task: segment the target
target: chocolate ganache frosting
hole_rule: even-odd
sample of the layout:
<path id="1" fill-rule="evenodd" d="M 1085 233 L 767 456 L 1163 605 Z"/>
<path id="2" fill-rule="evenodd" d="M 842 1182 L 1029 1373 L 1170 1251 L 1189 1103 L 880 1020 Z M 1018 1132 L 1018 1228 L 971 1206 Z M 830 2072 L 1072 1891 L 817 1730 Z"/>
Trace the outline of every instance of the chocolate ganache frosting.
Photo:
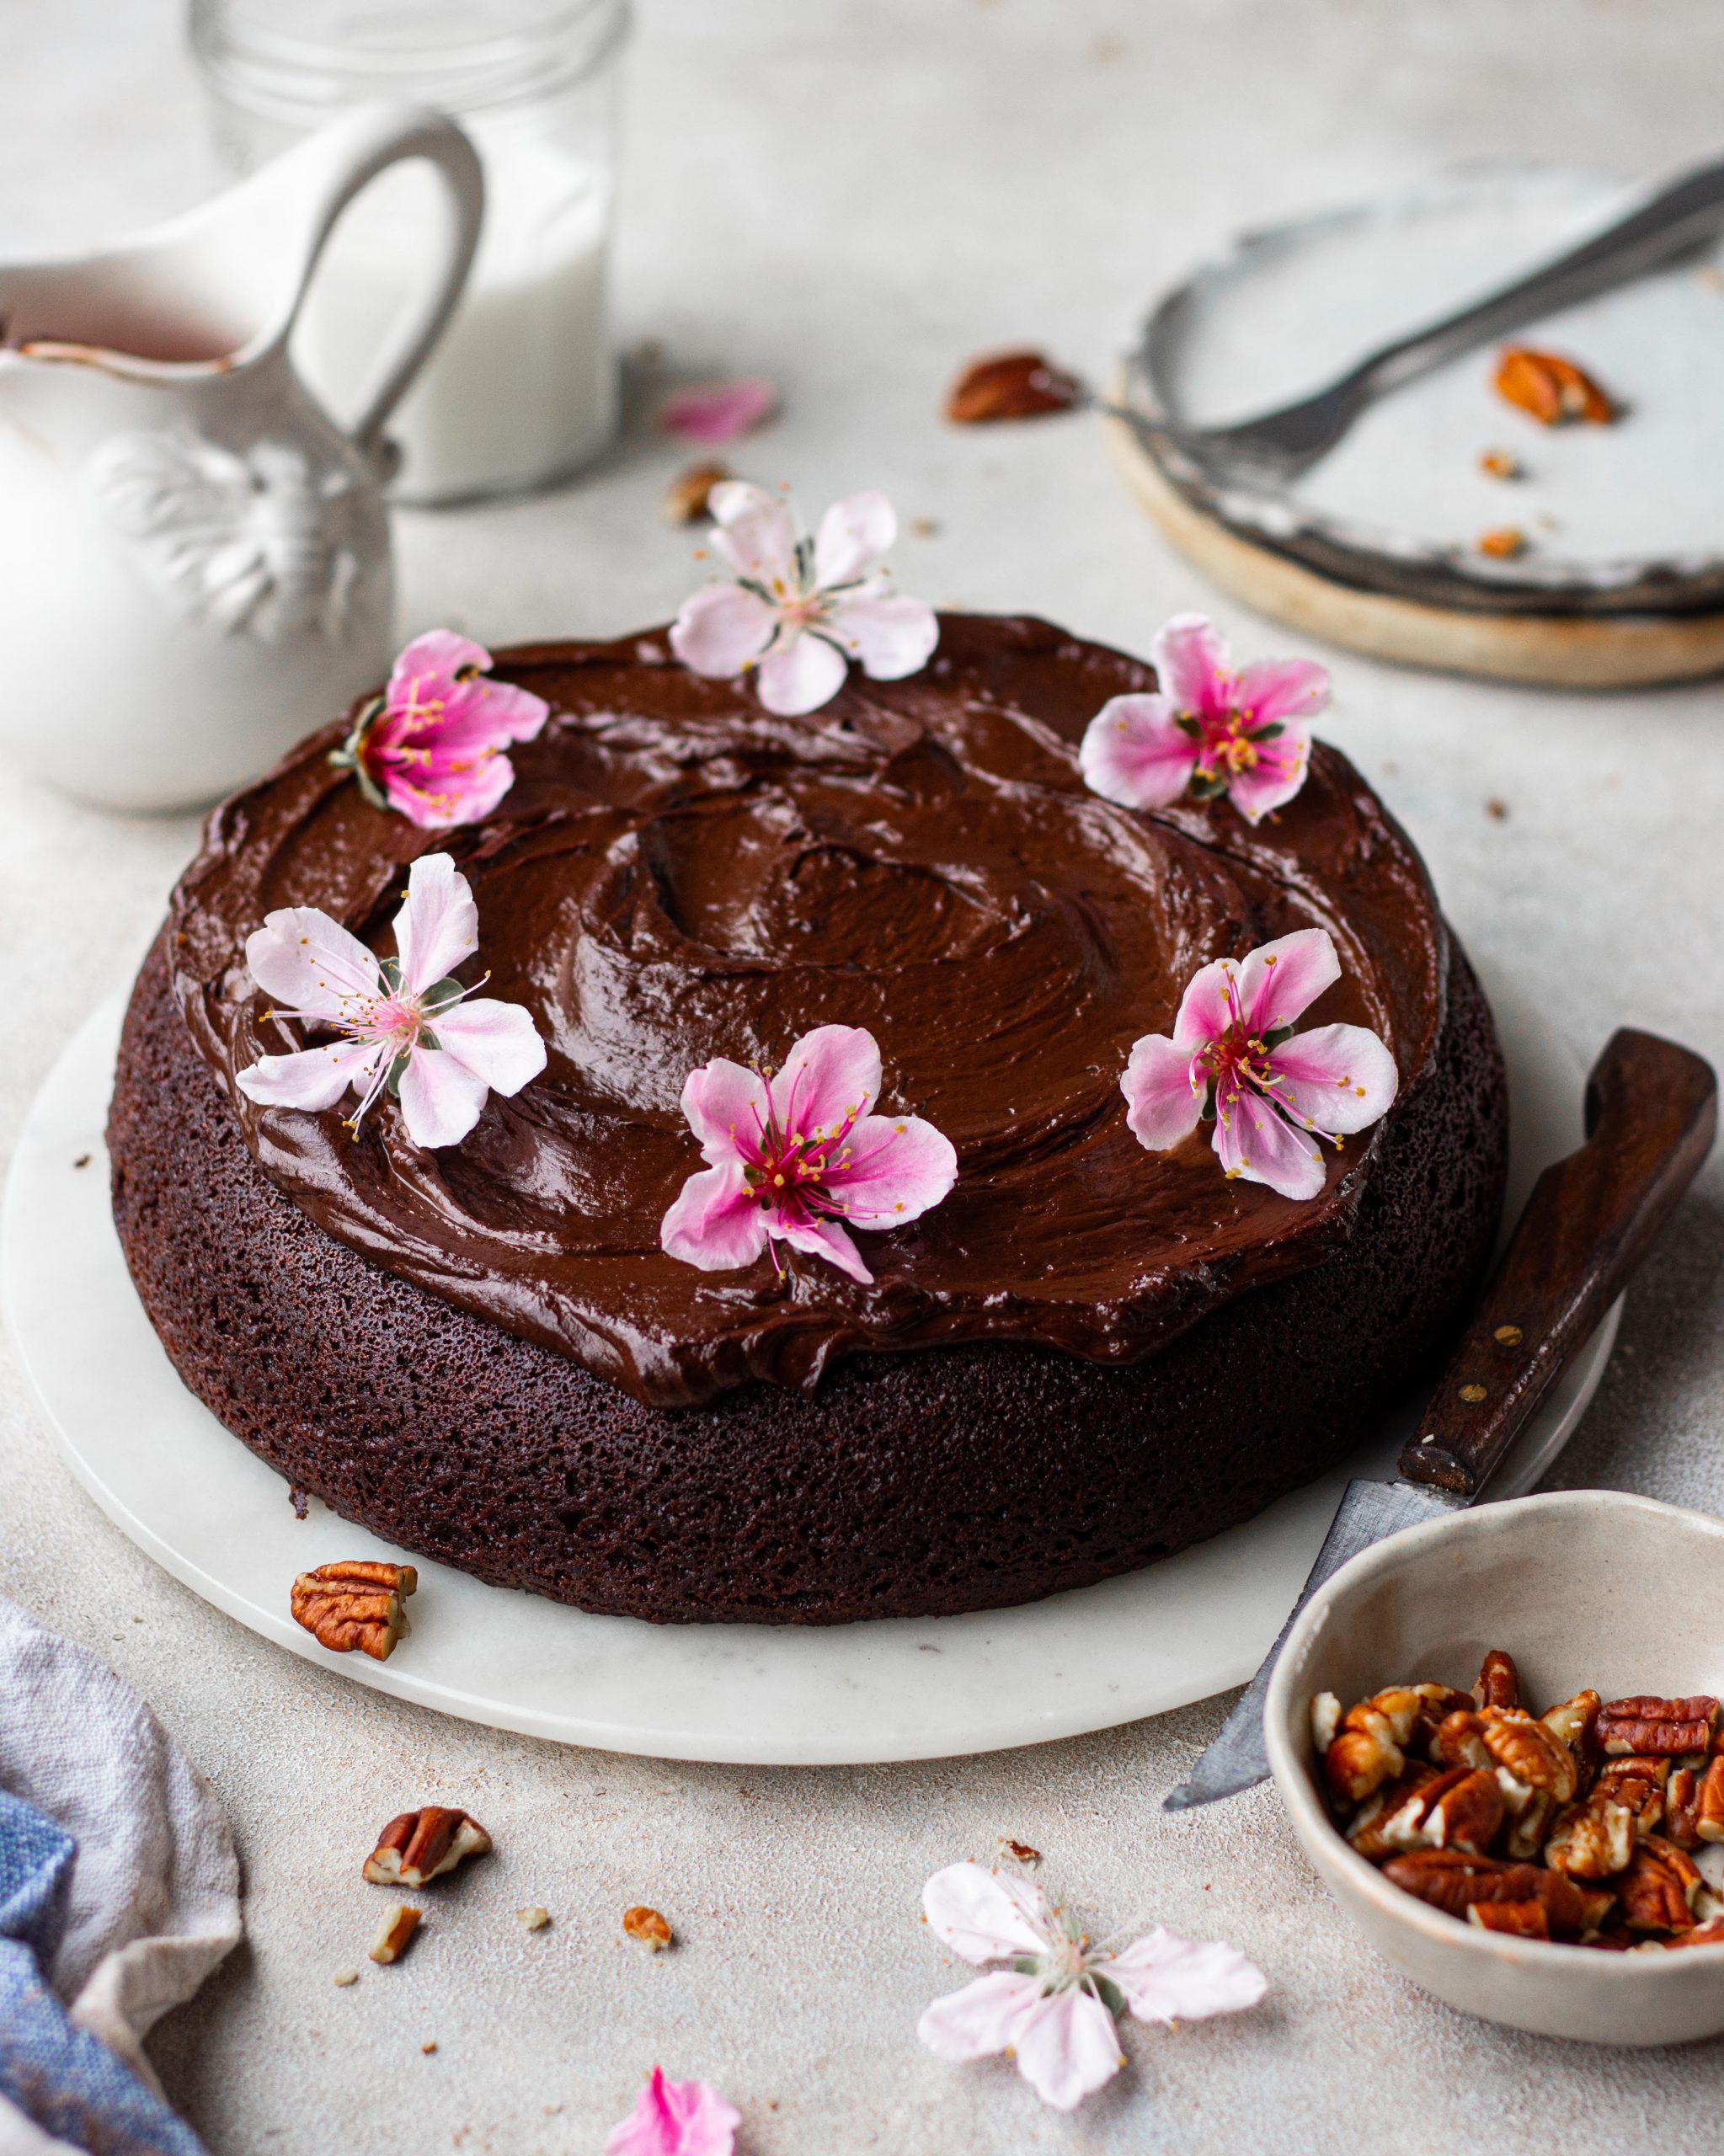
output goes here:
<path id="1" fill-rule="evenodd" d="M 326 756 L 345 729 L 333 726 L 219 810 L 175 898 L 168 946 L 177 1002 L 266 1176 L 319 1226 L 378 1265 L 579 1363 L 649 1405 L 688 1406 L 763 1379 L 812 1391 L 835 1357 L 975 1341 L 1036 1342 L 1108 1364 L 1133 1363 L 1243 1291 L 1320 1262 L 1349 1235 L 1380 1141 L 1369 1132 L 1332 1156 L 1321 1196 L 1302 1203 L 1222 1174 L 1204 1133 L 1169 1154 L 1146 1153 L 1128 1130 L 1118 1078 L 1136 1038 L 1170 1030 L 1183 987 L 1203 963 L 1314 923 L 1333 936 L 1344 972 L 1304 1022 L 1357 1022 L 1389 1041 L 1405 1086 L 1426 1067 L 1444 1016 L 1448 943 L 1419 858 L 1342 757 L 1319 745 L 1302 792 L 1255 830 L 1225 799 L 1140 814 L 1085 788 L 1075 744 L 1108 696 L 1155 686 L 1152 670 L 1036 621 L 949 616 L 928 668 L 901 682 L 851 682 L 809 720 L 773 719 L 746 687 L 696 677 L 672 659 L 663 634 L 504 653 L 495 669 L 551 705 L 543 734 L 515 751 L 517 782 L 485 823 L 432 834 L 371 806 Z M 382 953 L 411 859 L 446 847 L 473 884 L 487 993 L 526 1005 L 549 1050 L 546 1073 L 513 1099 L 492 1098 L 467 1140 L 437 1153 L 417 1148 L 387 1101 L 351 1135 L 343 1116 L 258 1107 L 238 1091 L 233 1075 L 258 1057 L 318 1037 L 270 1016 L 243 966 L 244 939 L 275 907 L 318 905 Z M 875 1283 L 857 1285 L 815 1259 L 709 1274 L 663 1253 L 659 1221 L 701 1156 L 678 1105 L 688 1071 L 717 1055 L 773 1067 L 802 1033 L 826 1022 L 870 1027 L 884 1059 L 884 1108 L 925 1115 L 954 1142 L 960 1174 L 947 1199 L 905 1229 L 858 1238 Z"/>

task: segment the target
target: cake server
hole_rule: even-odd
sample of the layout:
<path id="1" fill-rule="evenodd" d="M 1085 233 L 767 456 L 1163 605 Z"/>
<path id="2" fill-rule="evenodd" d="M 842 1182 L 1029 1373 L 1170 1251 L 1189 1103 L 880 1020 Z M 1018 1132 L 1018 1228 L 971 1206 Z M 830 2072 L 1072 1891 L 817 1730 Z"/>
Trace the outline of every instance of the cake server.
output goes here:
<path id="1" fill-rule="evenodd" d="M 1402 1529 L 1476 1502 L 1523 1493 L 1546 1468 L 1560 1446 L 1514 1446 L 1534 1411 L 1627 1283 L 1711 1148 L 1716 1122 L 1716 1080 L 1710 1065 L 1692 1052 L 1657 1037 L 1626 1028 L 1614 1034 L 1589 1074 L 1585 1097 L 1586 1142 L 1539 1177 L 1501 1263 L 1453 1355 L 1414 1438 L 1402 1449 L 1396 1481 L 1352 1481 L 1299 1599 L 1257 1674 L 1186 1780 L 1164 1799 L 1165 1809 L 1183 1810 L 1245 1790 L 1268 1776 L 1262 1713 L 1268 1680 L 1294 1621 L 1316 1589 L 1360 1550 Z"/>

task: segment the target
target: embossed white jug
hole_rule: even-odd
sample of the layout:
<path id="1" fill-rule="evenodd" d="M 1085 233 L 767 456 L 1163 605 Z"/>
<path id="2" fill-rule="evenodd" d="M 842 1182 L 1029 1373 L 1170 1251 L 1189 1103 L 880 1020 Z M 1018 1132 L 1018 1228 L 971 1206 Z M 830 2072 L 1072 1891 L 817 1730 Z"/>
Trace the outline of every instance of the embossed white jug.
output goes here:
<path id="1" fill-rule="evenodd" d="M 382 104 L 357 110 L 201 209 L 87 259 L 0 268 L 0 755 L 91 802 L 130 809 L 192 806 L 231 789 L 388 672 L 394 638 L 392 558 L 382 487 L 390 472 L 387 419 L 428 356 L 461 293 L 479 231 L 483 186 L 476 153 L 451 121 L 419 108 Z M 386 167 L 411 157 L 428 159 L 444 181 L 451 211 L 435 280 L 379 360 L 362 412 L 344 429 L 317 405 L 294 374 L 287 344 L 324 241 L 348 202 Z"/>

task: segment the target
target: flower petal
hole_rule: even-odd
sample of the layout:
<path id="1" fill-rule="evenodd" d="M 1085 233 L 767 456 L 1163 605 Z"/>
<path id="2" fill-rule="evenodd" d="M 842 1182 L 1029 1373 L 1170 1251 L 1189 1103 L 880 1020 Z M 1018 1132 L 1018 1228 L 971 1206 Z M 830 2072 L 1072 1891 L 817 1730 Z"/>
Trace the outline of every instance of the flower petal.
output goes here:
<path id="1" fill-rule="evenodd" d="M 708 1160 L 716 1162 L 730 1156 L 752 1161 L 771 1107 L 767 1084 L 756 1072 L 725 1058 L 718 1058 L 691 1071 L 686 1081 L 680 1104 L 691 1128 L 701 1141 Z"/>
<path id="2" fill-rule="evenodd" d="M 1113 2015 L 1089 1990 L 1074 1988 L 1055 1992 L 1040 2001 L 1022 2024 L 1015 2042 L 1017 2068 L 1046 2104 L 1060 2111 L 1074 2111 L 1085 2097 L 1105 2084 L 1125 2063 Z"/>
<path id="3" fill-rule="evenodd" d="M 337 1021 L 357 1002 L 369 1003 L 381 993 L 379 961 L 365 944 L 319 909 L 296 907 L 273 910 L 246 941 L 247 965 L 258 986 L 283 1008 Z"/>
<path id="4" fill-rule="evenodd" d="M 1146 1150 L 1164 1150 L 1178 1144 L 1196 1129 L 1200 1120 L 1205 1086 L 1194 1084 L 1193 1053 L 1165 1036 L 1150 1035 L 1135 1041 L 1120 1082 L 1128 1106 L 1127 1124 Z"/>
<path id="5" fill-rule="evenodd" d="M 710 677 L 733 679 L 764 653 L 775 631 L 778 617 L 774 609 L 755 593 L 733 583 L 713 583 L 695 592 L 683 605 L 669 634 L 674 654 L 694 672 Z"/>
<path id="6" fill-rule="evenodd" d="M 606 2143 L 606 2156 L 734 2156 L 735 2128 L 740 2124 L 740 2115 L 713 2085 L 700 2080 L 671 2082 L 655 2064 L 648 2084 L 640 2091 L 632 2116 L 611 2128 Z"/>
<path id="7" fill-rule="evenodd" d="M 1281 735 L 1273 740 L 1256 742 L 1257 761 L 1249 768 L 1229 776 L 1226 787 L 1232 805 L 1253 825 L 1294 798 L 1302 788 L 1308 775 L 1310 743 L 1310 729 L 1301 722 L 1290 720 Z"/>
<path id="8" fill-rule="evenodd" d="M 408 1134 L 415 1144 L 428 1150 L 455 1145 L 469 1134 L 483 1110 L 488 1091 L 485 1080 L 455 1056 L 419 1044 L 411 1050 L 399 1086 L 399 1104 Z"/>
<path id="9" fill-rule="evenodd" d="M 867 1114 L 878 1101 L 882 1079 L 882 1063 L 878 1043 L 867 1028 L 831 1024 L 815 1028 L 794 1042 L 771 1085 L 771 1109 L 781 1130 L 791 1137 L 812 1137 Z"/>
<path id="10" fill-rule="evenodd" d="M 447 695 L 461 670 L 488 670 L 493 663 L 491 654 L 482 646 L 455 632 L 440 629 L 431 631 L 409 643 L 398 656 L 392 671 L 386 699 L 390 706 L 419 705 Z"/>
<path id="11" fill-rule="evenodd" d="M 1326 669 L 1315 661 L 1296 659 L 1256 661 L 1241 670 L 1236 682 L 1236 706 L 1246 717 L 1251 728 L 1294 718 L 1307 719 L 1325 709 L 1330 701 L 1331 680 Z"/>
<path id="12" fill-rule="evenodd" d="M 1332 1024 L 1296 1035 L 1271 1052 L 1268 1061 L 1278 1081 L 1274 1094 L 1319 1129 L 1338 1135 L 1359 1131 L 1380 1119 L 1393 1102 L 1398 1090 L 1398 1073 L 1394 1056 L 1378 1035 L 1366 1028 L 1349 1024 Z"/>
<path id="13" fill-rule="evenodd" d="M 769 1216 L 770 1233 L 799 1252 L 824 1258 L 848 1277 L 863 1285 L 872 1285 L 874 1278 L 847 1231 L 835 1221 L 828 1219 L 794 1221 L 778 1216 Z"/>
<path id="14" fill-rule="evenodd" d="M 939 623 L 934 610 L 924 602 L 906 596 L 882 595 L 861 596 L 833 606 L 824 625 L 872 679 L 894 680 L 911 675 L 924 667 L 939 641 Z"/>
<path id="15" fill-rule="evenodd" d="M 451 856 L 441 851 L 419 857 L 409 868 L 407 897 L 393 923 L 403 988 L 416 996 L 452 972 L 478 948 L 478 914 L 468 883 L 456 869 Z"/>
<path id="16" fill-rule="evenodd" d="M 1187 612 L 1171 618 L 1155 639 L 1151 648 L 1160 688 L 1176 710 L 1200 717 L 1221 715 L 1231 706 L 1234 686 L 1229 670 L 1229 654 L 1225 641 L 1204 616 Z"/>
<path id="17" fill-rule="evenodd" d="M 827 1172 L 825 1184 L 842 1207 L 846 1224 L 864 1230 L 885 1230 L 907 1224 L 947 1197 L 958 1176 L 957 1155 L 950 1141 L 936 1127 L 921 1118 L 867 1115 L 855 1127 L 841 1151 L 850 1155 L 848 1166 L 836 1163 Z"/>
<path id="18" fill-rule="evenodd" d="M 929 1925 L 943 1945 L 972 1964 L 1044 1952 L 1056 1938 L 1052 1915 L 1040 1891 L 1027 1879 L 989 1870 L 972 1860 L 949 1865 L 931 1876 L 923 1888 L 922 1908 Z"/>
<path id="19" fill-rule="evenodd" d="M 814 574 L 816 584 L 823 590 L 854 581 L 878 564 L 894 544 L 898 530 L 897 515 L 889 500 L 878 490 L 865 490 L 834 504 L 824 515 L 815 540 Z"/>
<path id="20" fill-rule="evenodd" d="M 546 1068 L 547 1050 L 526 1006 L 488 997 L 462 1001 L 433 1017 L 430 1024 L 440 1050 L 454 1057 L 494 1091 L 506 1097 L 515 1095 Z"/>
<path id="21" fill-rule="evenodd" d="M 706 1271 L 739 1269 L 754 1262 L 766 1247 L 766 1218 L 745 1180 L 741 1161 L 734 1159 L 691 1174 L 661 1220 L 660 1244 L 669 1256 Z"/>
<path id="22" fill-rule="evenodd" d="M 916 2033 L 921 2042 L 942 2058 L 956 2063 L 996 2055 L 1016 2045 L 1019 2031 L 1042 1998 L 1040 1981 L 1030 1974 L 996 1970 L 932 2002 L 919 2018 Z"/>
<path id="23" fill-rule="evenodd" d="M 795 582 L 796 529 L 789 510 L 780 499 L 751 483 L 729 481 L 715 485 L 708 498 L 708 510 L 715 523 L 712 539 L 716 550 L 739 575 L 751 578 L 770 587 Z"/>
<path id="24" fill-rule="evenodd" d="M 1143 2021 L 1168 2024 L 1243 2010 L 1257 2004 L 1268 1988 L 1265 1975 L 1236 1948 L 1222 1942 L 1192 1942 L 1159 1927 L 1118 1956 L 1092 1961 L 1092 1972 L 1116 1984 L 1134 2015 Z"/>
<path id="25" fill-rule="evenodd" d="M 777 403 L 777 392 L 770 379 L 756 376 L 691 385 L 672 393 L 660 404 L 656 419 L 661 430 L 706 446 L 721 446 L 751 431 L 771 414 Z"/>
<path id="26" fill-rule="evenodd" d="M 1239 993 L 1246 1033 L 1259 1037 L 1292 1024 L 1318 996 L 1340 977 L 1342 968 L 1329 932 L 1316 927 L 1299 931 L 1261 945 L 1246 955 L 1239 969 Z"/>
<path id="27" fill-rule="evenodd" d="M 1199 969 L 1187 986 L 1176 1018 L 1172 1038 L 1176 1044 L 1189 1054 L 1220 1038 L 1233 1023 L 1239 999 L 1240 965 L 1230 957 L 1212 961 Z"/>
<path id="28" fill-rule="evenodd" d="M 818 634 L 798 633 L 782 640 L 759 665 L 758 686 L 761 704 L 776 716 L 800 717 L 826 704 L 844 684 L 847 669 L 844 654 Z"/>
<path id="29" fill-rule="evenodd" d="M 386 752 L 371 760 L 388 803 L 420 829 L 442 831 L 459 824 L 481 821 L 494 811 L 514 783 L 515 773 L 510 759 L 499 754 L 479 756 L 465 773 L 451 774 L 436 759 L 428 771 L 424 766 L 392 763 Z"/>
<path id="30" fill-rule="evenodd" d="M 1104 798 L 1133 808 L 1168 806 L 1185 792 L 1199 755 L 1199 744 L 1177 725 L 1175 708 L 1164 696 L 1134 693 L 1111 698 L 1089 723 L 1080 747 L 1080 766 L 1086 786 Z"/>
<path id="31" fill-rule="evenodd" d="M 443 714 L 435 729 L 433 744 L 440 755 L 452 756 L 479 748 L 533 739 L 542 728 L 551 709 L 547 701 L 515 684 L 480 675 L 456 682 L 446 700 Z"/>
<path id="32" fill-rule="evenodd" d="M 1321 1148 L 1311 1137 L 1291 1126 L 1262 1097 L 1246 1087 L 1225 1083 L 1218 1087 L 1214 1149 L 1229 1176 L 1266 1185 L 1289 1199 L 1307 1200 L 1318 1196 L 1325 1185 L 1326 1170 Z"/>
<path id="33" fill-rule="evenodd" d="M 352 1085 L 363 1090 L 375 1075 L 381 1049 L 372 1041 L 347 1039 L 286 1054 L 267 1054 L 236 1074 L 235 1081 L 243 1094 L 259 1105 L 319 1110 L 333 1107 Z"/>

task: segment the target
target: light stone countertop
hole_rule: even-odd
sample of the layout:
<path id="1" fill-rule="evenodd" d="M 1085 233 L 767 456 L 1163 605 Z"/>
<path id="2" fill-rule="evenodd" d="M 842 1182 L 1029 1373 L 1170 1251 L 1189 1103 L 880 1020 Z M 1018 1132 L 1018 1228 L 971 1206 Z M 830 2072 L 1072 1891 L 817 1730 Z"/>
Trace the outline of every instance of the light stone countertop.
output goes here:
<path id="1" fill-rule="evenodd" d="M 248 1943 L 155 2041 L 164 2081 L 219 2156 L 320 2156 L 333 2145 L 526 2155 L 597 2151 L 652 2062 L 714 2079 L 744 2111 L 750 2156 L 1005 2156 L 1158 2150 L 1716 2148 L 1724 2046 L 1655 2055 L 1567 2047 L 1465 2020 L 1373 1961 L 1309 1873 L 1269 1790 L 1180 1820 L 1158 1808 L 1227 1702 L 1046 1748 L 920 1766 L 798 1772 L 687 1767 L 569 1751 L 437 1718 L 283 1655 L 196 1601 L 122 1540 L 50 1453 L 10 1360 L 0 1364 L 0 1588 L 104 1655 L 147 1694 L 227 1803 L 246 1866 Z M 1036 611 L 1139 650 L 1177 607 L 1209 604 L 1246 651 L 1282 651 L 1289 639 L 1205 591 L 1125 499 L 1090 422 L 964 434 L 935 416 L 953 365 L 991 344 L 1027 339 L 1098 371 L 1155 286 L 1230 230 L 1486 155 L 1596 163 L 1628 177 L 1716 151 L 1724 13 L 1700 0 L 1449 0 L 1439 8 L 1303 0 L 647 0 L 632 58 L 619 334 L 660 340 L 680 365 L 773 374 L 786 416 L 746 452 L 755 476 L 793 480 L 806 507 L 869 484 L 939 528 L 899 549 L 903 587 L 941 603 Z M 1662 1029 L 1724 1059 L 1723 740 L 1717 687 L 1589 698 L 1465 685 L 1328 654 L 1337 696 L 1321 729 L 1351 753 L 1413 832 L 1461 934 L 1486 964 L 1527 981 L 1585 1060 L 1622 1021 Z M 1133 2067 L 1070 2121 L 1046 2112 L 1006 2066 L 946 2067 L 913 2040 L 921 2005 L 956 1979 L 915 1919 L 923 1877 L 1005 1833 L 1047 1852 L 1046 1877 L 1108 1929 L 1139 1914 L 1241 1945 L 1270 1975 L 1269 1999 L 1238 2020 L 1127 2036 Z M 0 155 L 0 248 L 77 243 L 194 200 L 206 184 L 200 113 L 168 0 L 0 0 L 8 95 Z M 638 433 L 584 486 L 519 504 L 399 520 L 405 630 L 447 622 L 498 643 L 536 633 L 617 631 L 665 616 L 698 574 L 657 505 L 676 451 Z M 195 820 L 108 818 L 0 774 L 0 932 L 6 952 L 0 1145 L 71 1032 L 142 942 L 195 840 Z M 1631 1297 L 1619 1353 L 1560 1476 L 1724 1510 L 1724 1167 L 1712 1166 Z M 423 1940 L 398 1971 L 362 1962 L 376 1912 L 357 1865 L 387 1816 L 429 1798 L 470 1805 L 498 1836 L 498 1854 L 435 1895 Z M 621 1908 L 643 1899 L 669 1913 L 682 1943 L 654 1958 L 619 1940 Z M 536 1901 L 557 1921 L 529 1937 L 511 1912 Z"/>

